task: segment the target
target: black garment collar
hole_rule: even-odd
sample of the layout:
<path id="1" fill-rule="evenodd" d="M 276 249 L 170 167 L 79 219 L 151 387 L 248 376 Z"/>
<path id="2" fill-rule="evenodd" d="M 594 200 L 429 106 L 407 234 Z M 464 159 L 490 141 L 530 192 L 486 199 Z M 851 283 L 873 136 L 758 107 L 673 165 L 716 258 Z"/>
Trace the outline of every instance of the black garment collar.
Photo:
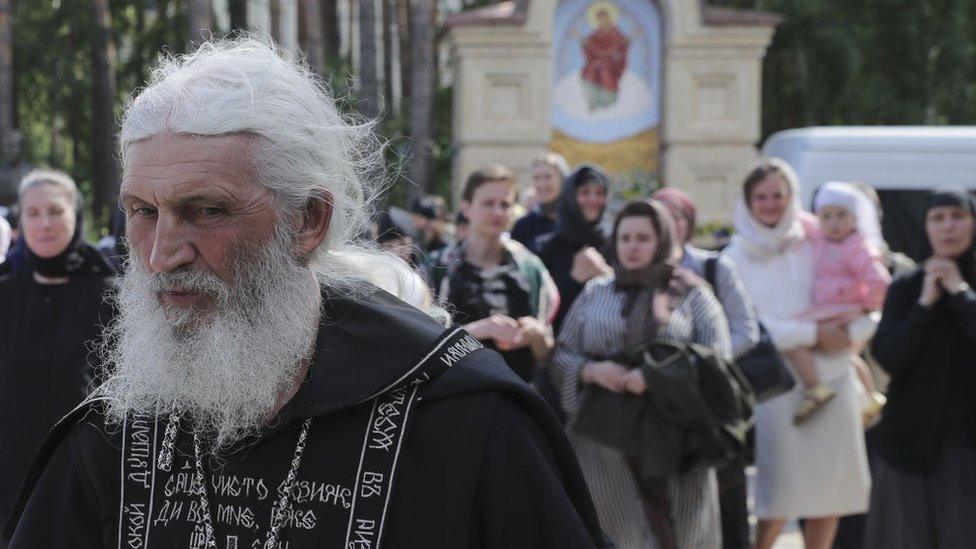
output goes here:
<path id="1" fill-rule="evenodd" d="M 310 371 L 296 395 L 280 412 L 278 425 L 283 425 L 298 418 L 326 415 L 359 404 L 387 390 L 431 352 L 445 331 L 444 327 L 422 312 L 380 289 L 375 288 L 364 297 L 350 298 L 323 290 L 322 314 Z"/>

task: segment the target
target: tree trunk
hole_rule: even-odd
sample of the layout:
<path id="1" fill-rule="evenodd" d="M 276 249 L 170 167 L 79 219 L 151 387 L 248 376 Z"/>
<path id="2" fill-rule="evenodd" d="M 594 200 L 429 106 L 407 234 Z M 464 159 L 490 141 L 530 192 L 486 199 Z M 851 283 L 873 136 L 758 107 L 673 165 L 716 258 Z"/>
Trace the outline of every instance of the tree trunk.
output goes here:
<path id="1" fill-rule="evenodd" d="M 306 42 L 305 51 L 309 65 L 318 74 L 323 74 L 325 70 L 324 46 L 323 42 L 321 18 L 322 19 L 319 0 L 301 0 L 300 8 L 302 9 L 300 24 L 303 29 Z"/>
<path id="2" fill-rule="evenodd" d="M 211 29 L 211 17 L 210 0 L 189 0 L 188 11 L 189 33 L 189 39 L 188 50 L 194 49 L 194 45 L 198 45 L 204 42 L 210 37 Z"/>
<path id="3" fill-rule="evenodd" d="M 13 50 L 12 27 L 10 20 L 10 9 L 9 0 L 0 0 L 0 154 L 0 166 L 6 165 L 7 161 L 13 161 L 11 152 L 14 123 L 14 111 Z"/>
<path id="4" fill-rule="evenodd" d="M 383 59 L 383 73 L 384 91 L 383 104 L 392 107 L 394 98 L 393 79 L 393 47 L 392 39 L 393 35 L 392 28 L 395 6 L 394 0 L 382 0 L 381 5 L 383 11 L 382 16 L 382 31 Z"/>
<path id="5" fill-rule="evenodd" d="M 270 34 L 275 43 L 280 43 L 281 39 L 281 9 L 280 0 L 270 0 Z"/>
<path id="6" fill-rule="evenodd" d="M 321 28 L 321 34 L 325 49 L 325 61 L 336 67 L 339 63 L 340 36 L 337 7 L 337 0 L 320 0 Z"/>
<path id="7" fill-rule="evenodd" d="M 248 28 L 247 19 L 247 0 L 228 0 L 228 5 L 229 9 L 231 30 L 245 30 Z"/>
<path id="8" fill-rule="evenodd" d="M 415 193 L 427 193 L 430 187 L 429 179 L 429 159 L 432 134 L 432 118 L 434 75 L 434 4 L 436 0 L 410 0 L 411 17 L 412 71 L 410 114 L 410 134 L 413 144 L 413 152 L 408 173 L 410 179 L 416 186 L 408 186 L 408 198 L 413 199 Z"/>
<path id="9" fill-rule="evenodd" d="M 379 112 L 377 72 L 377 45 L 375 29 L 376 20 L 375 13 L 375 0 L 361 0 L 359 4 L 359 41 L 360 53 L 359 82 L 360 86 L 359 95 L 359 109 L 362 114 L 371 119 L 375 118 Z"/>
<path id="10" fill-rule="evenodd" d="M 401 105 L 409 101 L 412 87 L 412 62 L 411 34 L 410 0 L 396 0 L 398 9 L 397 12 L 397 19 L 399 46 L 401 96 Z"/>
<path id="11" fill-rule="evenodd" d="M 135 42 L 136 46 L 131 53 L 132 59 L 132 70 L 136 75 L 136 85 L 141 86 L 146 82 L 146 58 L 145 49 L 139 43 L 138 38 Z M 135 36 L 140 37 L 144 36 L 146 25 L 146 13 L 145 0 L 136 0 L 134 7 L 136 11 Z"/>
<path id="12" fill-rule="evenodd" d="M 116 59 L 116 51 L 111 32 L 112 28 L 111 14 L 108 0 L 92 0 L 92 12 L 94 24 L 92 28 L 92 127 L 91 134 L 92 156 L 92 180 L 93 198 L 92 207 L 95 223 L 99 223 L 105 206 L 115 202 L 118 193 L 117 178 L 118 172 L 114 156 L 115 130 L 114 106 L 116 94 L 115 67 Z"/>

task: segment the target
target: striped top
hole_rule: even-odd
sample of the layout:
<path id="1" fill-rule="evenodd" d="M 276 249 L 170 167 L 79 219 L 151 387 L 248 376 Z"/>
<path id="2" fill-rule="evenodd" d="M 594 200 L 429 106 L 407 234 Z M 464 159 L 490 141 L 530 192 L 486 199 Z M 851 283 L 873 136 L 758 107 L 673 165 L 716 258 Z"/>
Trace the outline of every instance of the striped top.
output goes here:
<path id="1" fill-rule="evenodd" d="M 621 313 L 626 294 L 614 290 L 614 276 L 592 279 L 569 310 L 558 339 L 553 359 L 555 381 L 561 392 L 562 403 L 570 418 L 570 426 L 578 413 L 582 403 L 581 369 L 586 362 L 618 353 L 624 349 L 625 320 Z M 570 429 L 567 434 L 574 449 L 594 501 L 601 524 L 617 546 L 623 549 L 646 549 L 658 547 L 643 510 L 639 489 L 625 457 L 621 452 L 576 434 Z M 671 504 L 671 518 L 677 546 L 682 549 L 719 549 L 721 545 L 721 529 L 717 485 L 713 469 L 691 471 L 668 480 L 668 494 Z M 706 284 L 694 288 L 677 303 L 666 323 L 659 328 L 660 338 L 697 343 L 714 349 L 723 357 L 731 357 L 731 344 L 727 323 L 721 306 Z"/>
<path id="2" fill-rule="evenodd" d="M 563 408 L 572 416 L 579 411 L 582 395 L 580 380 L 580 371 L 586 362 L 612 356 L 624 350 L 625 319 L 621 313 L 626 294 L 614 290 L 615 276 L 610 275 L 590 280 L 567 314 L 552 360 L 554 365 L 557 386 L 560 390 Z M 713 349 L 721 356 L 731 359 L 732 353 L 728 324 L 721 306 L 709 288 L 705 285 L 696 287 L 677 303 L 667 322 L 659 328 L 659 338 L 696 343 Z"/>

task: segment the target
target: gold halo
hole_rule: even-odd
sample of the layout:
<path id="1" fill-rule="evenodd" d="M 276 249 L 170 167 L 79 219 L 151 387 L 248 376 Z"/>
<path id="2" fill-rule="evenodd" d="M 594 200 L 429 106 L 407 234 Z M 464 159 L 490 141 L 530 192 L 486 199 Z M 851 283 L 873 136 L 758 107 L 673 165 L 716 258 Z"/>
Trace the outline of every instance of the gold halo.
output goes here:
<path id="1" fill-rule="evenodd" d="M 614 3 L 606 1 L 599 1 L 592 4 L 587 10 L 587 17 L 592 28 L 596 30 L 599 26 L 597 16 L 598 12 L 605 11 L 608 15 L 612 23 L 616 24 L 619 19 L 619 7 Z"/>

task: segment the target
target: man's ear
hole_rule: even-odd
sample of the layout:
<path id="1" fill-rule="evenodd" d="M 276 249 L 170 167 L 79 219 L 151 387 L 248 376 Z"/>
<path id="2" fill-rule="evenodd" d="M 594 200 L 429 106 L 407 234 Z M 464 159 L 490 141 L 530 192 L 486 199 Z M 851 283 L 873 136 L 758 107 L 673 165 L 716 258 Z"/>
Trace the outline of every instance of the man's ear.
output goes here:
<path id="1" fill-rule="evenodd" d="M 333 213 L 333 207 L 332 196 L 308 198 L 301 216 L 296 222 L 300 224 L 295 234 L 295 243 L 297 256 L 305 258 L 310 257 L 323 241 L 328 233 Z"/>

